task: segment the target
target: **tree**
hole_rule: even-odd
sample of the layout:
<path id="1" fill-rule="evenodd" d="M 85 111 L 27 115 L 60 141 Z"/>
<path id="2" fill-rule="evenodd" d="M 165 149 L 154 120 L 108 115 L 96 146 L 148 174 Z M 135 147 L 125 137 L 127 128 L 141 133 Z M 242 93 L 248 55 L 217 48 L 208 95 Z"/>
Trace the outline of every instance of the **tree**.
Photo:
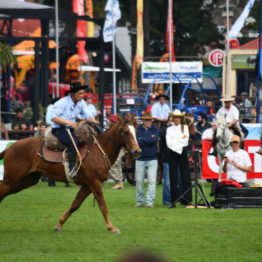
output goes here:
<path id="1" fill-rule="evenodd" d="M 4 67 L 15 63 L 16 61 L 16 59 L 12 52 L 12 51 L 11 47 L 5 44 L 0 42 L 0 67 Z"/>

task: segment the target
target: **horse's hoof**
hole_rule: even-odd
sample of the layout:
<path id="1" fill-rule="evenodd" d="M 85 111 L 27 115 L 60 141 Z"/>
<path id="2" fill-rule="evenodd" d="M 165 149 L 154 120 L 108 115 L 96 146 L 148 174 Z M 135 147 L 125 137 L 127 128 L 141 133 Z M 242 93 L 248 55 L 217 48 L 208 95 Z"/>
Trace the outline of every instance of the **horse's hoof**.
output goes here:
<path id="1" fill-rule="evenodd" d="M 111 230 L 112 233 L 121 234 L 121 231 L 119 229 L 115 228 Z"/>
<path id="2" fill-rule="evenodd" d="M 61 232 L 61 228 L 56 228 L 55 226 L 54 231 L 55 232 Z"/>

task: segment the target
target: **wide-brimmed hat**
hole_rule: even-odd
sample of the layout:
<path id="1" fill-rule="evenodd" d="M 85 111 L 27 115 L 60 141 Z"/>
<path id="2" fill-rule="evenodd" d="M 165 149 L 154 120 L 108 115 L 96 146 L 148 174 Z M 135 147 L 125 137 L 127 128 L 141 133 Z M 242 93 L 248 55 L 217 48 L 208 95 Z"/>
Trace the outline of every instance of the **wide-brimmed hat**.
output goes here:
<path id="1" fill-rule="evenodd" d="M 112 116 L 111 114 L 108 118 L 109 120 L 115 123 L 118 122 L 118 116 L 114 114 Z"/>
<path id="2" fill-rule="evenodd" d="M 236 142 L 240 143 L 240 137 L 237 135 L 233 135 L 230 141 L 231 142 Z"/>
<path id="3" fill-rule="evenodd" d="M 186 114 L 183 112 L 183 114 L 180 110 L 176 109 L 171 113 L 169 113 L 169 116 L 174 117 L 182 117 Z"/>
<path id="4" fill-rule="evenodd" d="M 144 111 L 143 113 L 142 111 L 142 114 L 140 118 L 142 120 L 153 120 L 154 118 L 152 116 L 151 112 Z"/>
<path id="5" fill-rule="evenodd" d="M 164 94 L 159 94 L 161 95 L 157 95 L 155 98 L 156 101 L 157 99 L 157 101 L 162 97 L 166 99 L 167 100 L 169 100 L 169 97 L 168 96 Z"/>
<path id="6" fill-rule="evenodd" d="M 86 90 L 88 87 L 88 85 L 83 86 L 81 83 L 82 82 L 74 82 L 72 83 L 71 83 L 69 92 L 70 92 L 74 93 L 79 91 L 80 90 Z"/>
<path id="7" fill-rule="evenodd" d="M 229 101 L 233 101 L 236 99 L 234 97 L 230 96 L 224 96 L 224 97 L 220 99 L 220 101 L 225 102 Z"/>

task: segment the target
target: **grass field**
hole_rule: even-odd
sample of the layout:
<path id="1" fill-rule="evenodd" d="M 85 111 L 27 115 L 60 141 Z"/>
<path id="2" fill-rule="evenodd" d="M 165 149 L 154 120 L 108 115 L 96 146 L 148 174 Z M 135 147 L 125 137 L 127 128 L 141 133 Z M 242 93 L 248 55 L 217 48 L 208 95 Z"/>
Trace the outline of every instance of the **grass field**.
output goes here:
<path id="1" fill-rule="evenodd" d="M 79 210 L 68 220 L 60 234 L 52 231 L 58 219 L 66 210 L 76 194 L 77 187 L 65 188 L 61 182 L 54 188 L 47 187 L 46 183 L 42 182 L 36 186 L 14 195 L 7 197 L 0 206 L 0 262 L 25 262 L 60 261 L 112 262 L 128 250 L 135 248 L 145 248 L 164 256 L 172 261 L 262 261 L 262 209 L 237 209 L 233 210 L 197 209 L 187 209 L 179 206 L 174 209 L 169 209 L 161 205 L 161 186 L 157 186 L 157 198 L 155 208 L 134 208 L 135 200 L 135 188 L 128 185 L 121 191 L 111 190 L 112 183 L 104 186 L 105 195 L 113 224 L 122 230 L 122 234 L 114 234 L 106 231 L 102 217 L 97 205 L 93 208 L 93 196 L 89 197 Z"/>

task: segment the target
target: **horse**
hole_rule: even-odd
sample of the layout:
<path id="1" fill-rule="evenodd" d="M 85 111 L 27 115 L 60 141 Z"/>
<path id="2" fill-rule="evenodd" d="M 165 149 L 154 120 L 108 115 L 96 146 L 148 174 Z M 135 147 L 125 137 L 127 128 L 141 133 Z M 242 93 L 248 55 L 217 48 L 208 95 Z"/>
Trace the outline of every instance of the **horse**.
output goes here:
<path id="1" fill-rule="evenodd" d="M 109 169 L 116 159 L 122 147 L 136 158 L 140 154 L 141 150 L 135 138 L 134 127 L 130 125 L 123 119 L 119 118 L 119 122 L 114 124 L 107 132 L 92 137 L 94 142 L 88 145 L 88 154 L 82 159 L 82 163 L 78 172 L 75 182 L 80 188 L 75 198 L 70 207 L 63 216 L 59 219 L 57 224 L 54 229 L 56 232 L 60 232 L 64 224 L 67 220 L 81 205 L 86 198 L 92 193 L 97 201 L 104 218 L 107 230 L 116 233 L 120 233 L 120 230 L 114 226 L 111 222 L 102 190 L 102 183 L 108 179 L 108 173 Z M 20 140 L 11 145 L 8 149 L 0 153 L 0 159 L 4 159 L 4 178 L 2 184 L 0 184 L 0 202 L 7 196 L 18 192 L 38 183 L 40 177 L 43 175 L 58 181 L 66 182 L 67 181 L 62 163 L 51 163 L 42 158 L 38 153 L 43 143 L 42 139 L 37 137 L 32 137 Z"/>
<path id="2" fill-rule="evenodd" d="M 182 124 L 187 125 L 189 130 L 189 134 L 192 135 L 194 135 L 196 132 L 194 124 L 194 117 L 191 115 L 193 114 L 187 113 L 186 112 L 182 120 Z"/>

